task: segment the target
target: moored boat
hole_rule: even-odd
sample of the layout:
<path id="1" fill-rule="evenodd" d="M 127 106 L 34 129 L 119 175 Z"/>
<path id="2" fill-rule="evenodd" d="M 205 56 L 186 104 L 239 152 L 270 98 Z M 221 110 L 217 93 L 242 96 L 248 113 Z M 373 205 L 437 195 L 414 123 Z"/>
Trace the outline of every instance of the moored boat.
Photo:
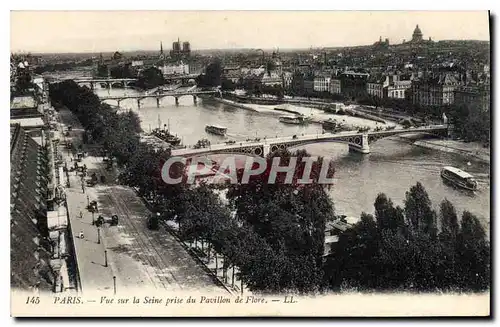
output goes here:
<path id="1" fill-rule="evenodd" d="M 337 120 L 329 118 L 329 119 L 322 122 L 322 127 L 324 131 L 333 132 L 331 133 L 336 133 L 344 131 L 348 131 L 351 130 L 350 128 L 341 122 L 338 122 Z"/>
<path id="2" fill-rule="evenodd" d="M 181 139 L 178 137 L 172 134 L 170 134 L 169 130 L 161 129 L 154 129 L 151 133 L 151 134 L 168 143 L 174 146 L 178 145 L 181 143 Z"/>
<path id="3" fill-rule="evenodd" d="M 177 137 L 177 136 L 170 133 L 170 122 L 168 122 L 168 126 L 166 123 L 162 128 L 160 128 L 161 124 L 160 116 L 158 114 L 158 127 L 151 131 L 151 135 L 155 136 L 163 141 L 168 143 L 173 146 L 178 146 L 182 142 L 181 138 Z"/>
<path id="4" fill-rule="evenodd" d="M 460 169 L 450 166 L 446 166 L 441 169 L 441 177 L 447 181 L 459 187 L 472 191 L 476 191 L 478 187 L 478 183 L 477 182 L 472 175 Z"/>
<path id="5" fill-rule="evenodd" d="M 335 131 L 337 129 L 338 125 L 336 121 L 332 119 L 329 119 L 322 122 L 322 126 L 324 130 L 333 131 Z"/>
<path id="6" fill-rule="evenodd" d="M 279 121 L 286 124 L 290 124 L 301 125 L 306 123 L 307 122 L 305 118 L 301 116 L 281 116 L 280 118 L 279 116 Z"/>
<path id="7" fill-rule="evenodd" d="M 208 125 L 204 128 L 206 132 L 222 136 L 225 136 L 227 132 L 227 128 L 222 126 L 212 125 Z"/>

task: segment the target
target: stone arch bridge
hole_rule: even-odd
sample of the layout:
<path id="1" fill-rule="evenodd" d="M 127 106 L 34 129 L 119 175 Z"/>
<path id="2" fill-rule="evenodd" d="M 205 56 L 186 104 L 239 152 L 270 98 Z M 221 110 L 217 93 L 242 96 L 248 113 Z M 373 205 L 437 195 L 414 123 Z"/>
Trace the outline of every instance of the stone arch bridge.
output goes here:
<path id="1" fill-rule="evenodd" d="M 114 96 L 100 97 L 100 101 L 102 102 L 106 100 L 112 100 L 116 101 L 119 108 L 121 101 L 128 99 L 136 99 L 138 108 L 140 108 L 141 104 L 141 100 L 148 98 L 152 98 L 156 99 L 157 107 L 160 107 L 161 99 L 170 96 L 175 98 L 176 105 L 180 104 L 179 103 L 179 98 L 183 96 L 192 96 L 194 103 L 197 103 L 197 99 L 199 95 L 213 95 L 220 94 L 220 91 L 216 89 L 212 90 L 206 90 L 184 91 L 174 91 L 154 93 L 149 94 L 127 95 Z"/>
<path id="2" fill-rule="evenodd" d="M 258 141 L 242 142 L 238 142 L 231 144 L 224 143 L 220 144 L 215 144 L 208 147 L 196 149 L 191 147 L 172 150 L 172 156 L 189 157 L 194 157 L 199 155 L 222 154 L 238 154 L 252 156 L 259 156 L 263 157 L 280 149 L 291 149 L 295 147 L 316 143 L 333 142 L 347 144 L 352 151 L 359 152 L 365 154 L 371 153 L 369 145 L 379 139 L 399 134 L 422 133 L 432 134 L 438 136 L 448 136 L 448 125 L 432 125 L 422 127 L 405 129 L 401 128 L 390 130 L 363 132 L 354 131 L 337 133 L 329 133 L 276 138 L 262 139 Z"/>

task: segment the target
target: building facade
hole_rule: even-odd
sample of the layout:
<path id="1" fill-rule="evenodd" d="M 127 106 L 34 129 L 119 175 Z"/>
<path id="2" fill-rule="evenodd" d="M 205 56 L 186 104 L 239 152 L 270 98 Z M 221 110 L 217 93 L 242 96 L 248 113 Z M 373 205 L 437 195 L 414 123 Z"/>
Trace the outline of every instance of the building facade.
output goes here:
<path id="1" fill-rule="evenodd" d="M 291 89 L 293 76 L 292 72 L 284 72 L 283 75 L 283 87 L 287 90 Z"/>
<path id="2" fill-rule="evenodd" d="M 164 76 L 175 75 L 180 75 L 189 74 L 189 66 L 188 64 L 180 63 L 181 64 L 171 65 L 165 65 L 161 67 L 159 67 L 160 71 L 162 72 Z"/>
<path id="3" fill-rule="evenodd" d="M 325 76 L 316 76 L 314 79 L 313 83 L 313 87 L 314 91 L 319 92 L 329 92 L 330 90 L 331 77 Z"/>
<path id="4" fill-rule="evenodd" d="M 261 81 L 261 82 L 263 85 L 274 86 L 282 86 L 282 79 L 278 73 L 279 72 L 273 71 L 271 71 L 271 72 L 263 74 Z"/>
<path id="5" fill-rule="evenodd" d="M 340 94 L 342 93 L 341 84 L 341 80 L 336 78 L 332 78 L 330 81 L 330 93 L 333 94 Z"/>
<path id="6" fill-rule="evenodd" d="M 448 74 L 437 77 L 430 77 L 419 80 L 412 83 L 412 87 L 413 103 L 422 106 L 431 106 L 450 105 L 454 103 L 454 92 L 458 86 L 458 82 L 451 74 Z"/>
<path id="7" fill-rule="evenodd" d="M 404 99 L 407 98 L 407 91 L 412 87 L 412 83 L 411 80 L 401 80 L 400 81 L 399 76 L 395 75 L 392 81 L 387 85 L 387 89 L 386 93 L 388 98 L 400 99 Z"/>
<path id="8" fill-rule="evenodd" d="M 459 105 L 463 105 L 472 110 L 479 110 L 485 112 L 490 112 L 490 84 L 485 84 L 483 85 L 473 85 L 460 87 L 455 90 L 454 95 L 454 100 L 455 104 Z"/>
<path id="9" fill-rule="evenodd" d="M 383 98 L 384 96 L 384 88 L 388 86 L 389 82 L 389 77 L 387 76 L 381 75 L 383 76 L 378 76 L 370 78 L 367 82 L 366 84 L 367 90 L 368 95 L 378 98 Z"/>
<path id="10" fill-rule="evenodd" d="M 370 76 L 368 73 L 349 71 L 345 71 L 340 75 L 342 94 L 349 98 L 356 98 L 363 97 L 367 95 L 367 82 Z"/>

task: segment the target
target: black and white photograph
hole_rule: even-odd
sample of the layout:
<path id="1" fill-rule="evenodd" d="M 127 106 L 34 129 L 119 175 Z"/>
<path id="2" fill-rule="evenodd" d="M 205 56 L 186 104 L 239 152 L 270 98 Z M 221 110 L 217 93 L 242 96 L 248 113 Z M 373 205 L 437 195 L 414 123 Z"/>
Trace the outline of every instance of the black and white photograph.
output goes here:
<path id="1" fill-rule="evenodd" d="M 85 316 L 226 317 L 230 316 L 299 317 L 490 316 L 492 181 L 490 164 L 492 140 L 490 11 L 79 11 L 10 11 L 10 280 L 12 316 Z M 413 311 L 401 306 L 412 300 Z"/>

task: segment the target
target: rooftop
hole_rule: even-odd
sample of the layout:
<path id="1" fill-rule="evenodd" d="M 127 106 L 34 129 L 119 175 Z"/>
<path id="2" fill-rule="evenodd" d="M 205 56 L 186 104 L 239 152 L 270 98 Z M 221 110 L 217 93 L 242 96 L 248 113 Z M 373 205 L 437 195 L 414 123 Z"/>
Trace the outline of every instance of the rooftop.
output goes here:
<path id="1" fill-rule="evenodd" d="M 450 166 L 446 166 L 442 168 L 445 170 L 451 171 L 450 172 L 455 174 L 460 177 L 465 179 L 466 178 L 472 178 L 474 177 L 470 174 L 458 168 Z"/>
<path id="2" fill-rule="evenodd" d="M 29 95 L 30 96 L 17 96 L 12 99 L 11 100 L 11 109 L 33 108 L 37 107 L 37 102 L 33 96 Z"/>
<path id="3" fill-rule="evenodd" d="M 27 118 L 11 119 L 10 122 L 12 124 L 20 124 L 23 128 L 28 129 L 35 128 L 39 128 L 43 126 L 44 124 L 43 119 L 40 117 L 29 117 L 31 118 Z"/>
<path id="4" fill-rule="evenodd" d="M 11 163 L 10 180 L 11 201 L 10 212 L 11 258 L 11 286 L 28 290 L 35 288 L 50 290 L 54 275 L 50 267 L 50 245 L 47 240 L 48 233 L 42 229 L 47 218 L 45 214 L 46 206 L 44 195 L 47 191 L 47 177 L 44 173 L 47 164 L 47 160 L 38 144 L 24 132 L 20 125 L 11 125 L 11 144 L 10 159 Z"/>

